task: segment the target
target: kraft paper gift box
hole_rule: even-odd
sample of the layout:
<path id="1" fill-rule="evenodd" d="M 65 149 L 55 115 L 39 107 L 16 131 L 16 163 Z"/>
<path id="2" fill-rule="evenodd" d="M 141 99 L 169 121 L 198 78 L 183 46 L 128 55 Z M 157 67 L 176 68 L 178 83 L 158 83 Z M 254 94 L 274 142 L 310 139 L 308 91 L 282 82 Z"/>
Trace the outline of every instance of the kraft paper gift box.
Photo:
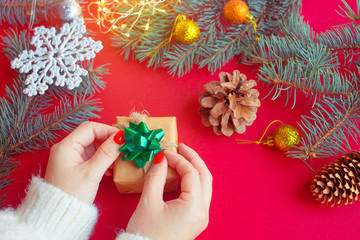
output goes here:
<path id="1" fill-rule="evenodd" d="M 122 152 L 115 162 L 114 161 L 113 179 L 119 192 L 122 193 L 138 193 L 142 192 L 146 171 L 150 169 L 154 161 L 149 161 L 144 168 L 138 168 L 134 161 L 122 161 Z M 147 117 L 143 119 L 149 130 L 164 129 L 165 135 L 160 143 L 165 146 L 167 150 L 177 152 L 177 148 L 176 148 L 178 141 L 176 117 Z M 165 187 L 164 191 L 169 192 L 176 191 L 178 187 L 178 176 L 175 170 L 169 167 L 168 170 Z M 132 117 L 116 117 L 116 122 L 115 126 L 120 129 L 124 129 L 125 127 L 129 127 L 129 120 L 137 124 L 140 122 Z"/>

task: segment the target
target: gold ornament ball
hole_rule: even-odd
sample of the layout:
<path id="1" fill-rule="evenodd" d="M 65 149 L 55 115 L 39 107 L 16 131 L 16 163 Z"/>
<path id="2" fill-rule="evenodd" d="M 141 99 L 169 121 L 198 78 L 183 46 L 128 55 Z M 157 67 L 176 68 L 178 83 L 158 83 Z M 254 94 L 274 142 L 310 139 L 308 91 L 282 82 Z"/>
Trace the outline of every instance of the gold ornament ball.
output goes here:
<path id="1" fill-rule="evenodd" d="M 249 14 L 249 9 L 246 3 L 240 0 L 230 0 L 225 6 L 223 10 L 224 18 L 225 16 L 226 21 L 232 24 L 241 24 L 245 21 Z"/>
<path id="2" fill-rule="evenodd" d="M 273 135 L 272 135 L 275 147 L 280 150 L 286 152 L 291 150 L 295 147 L 289 145 L 288 144 L 296 146 L 300 143 L 299 142 L 300 135 L 298 131 L 294 126 L 286 124 L 279 126 L 275 131 Z"/>
<path id="3" fill-rule="evenodd" d="M 189 19 L 185 19 L 185 20 L 180 21 L 176 24 L 174 32 L 174 36 L 177 41 L 183 44 L 184 44 L 188 45 L 193 43 L 196 42 L 199 37 L 200 33 L 200 30 L 196 22 Z"/>

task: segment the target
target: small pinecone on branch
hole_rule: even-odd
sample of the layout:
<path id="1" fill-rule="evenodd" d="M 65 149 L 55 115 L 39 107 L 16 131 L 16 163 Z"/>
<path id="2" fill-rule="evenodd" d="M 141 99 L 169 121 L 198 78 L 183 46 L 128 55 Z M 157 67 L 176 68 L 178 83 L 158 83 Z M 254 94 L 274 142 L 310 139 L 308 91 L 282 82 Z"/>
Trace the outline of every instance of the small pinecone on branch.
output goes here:
<path id="1" fill-rule="evenodd" d="M 317 173 L 313 180 L 311 187 L 311 191 L 318 201 L 324 204 L 328 204 L 332 206 L 336 205 L 340 206 L 354 203 L 355 201 L 359 199 L 360 177 L 360 151 L 353 151 L 346 154 L 334 162 L 321 168 Z"/>
<path id="2" fill-rule="evenodd" d="M 220 81 L 212 81 L 204 85 L 204 92 L 201 93 L 199 97 L 199 102 L 201 106 L 198 111 L 202 118 L 202 123 L 206 126 L 211 126 L 216 134 L 219 135 L 223 134 L 226 136 L 230 136 L 235 132 L 240 133 L 244 133 L 246 129 L 246 126 L 251 126 L 255 119 L 258 107 L 260 107 L 259 92 L 255 89 L 252 88 L 258 84 L 253 80 L 247 80 L 246 75 L 242 74 L 237 70 L 235 70 L 232 75 L 223 71 L 219 75 Z"/>

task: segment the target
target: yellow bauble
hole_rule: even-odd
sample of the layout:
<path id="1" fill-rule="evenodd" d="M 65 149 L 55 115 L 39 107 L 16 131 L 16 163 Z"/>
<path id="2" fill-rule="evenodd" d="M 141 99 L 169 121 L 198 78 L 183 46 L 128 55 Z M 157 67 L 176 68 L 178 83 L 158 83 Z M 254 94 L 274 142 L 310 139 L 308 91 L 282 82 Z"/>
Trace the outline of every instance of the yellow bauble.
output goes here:
<path id="1" fill-rule="evenodd" d="M 300 143 L 299 142 L 300 135 L 298 131 L 294 126 L 286 124 L 279 126 L 275 131 L 273 135 L 272 135 L 275 147 L 280 150 L 286 152 L 291 150 L 295 147 L 289 145 L 288 144 L 296 146 Z"/>
<path id="2" fill-rule="evenodd" d="M 184 44 L 188 45 L 193 43 L 196 42 L 199 37 L 200 33 L 200 31 L 199 27 L 196 22 L 189 19 L 183 19 L 178 22 L 175 27 L 174 32 L 174 36 L 177 41 L 183 44 Z"/>
<path id="3" fill-rule="evenodd" d="M 246 3 L 240 0 L 230 0 L 225 6 L 223 10 L 224 18 L 225 16 L 226 21 L 232 24 L 243 24 L 248 17 L 249 13 L 249 9 Z"/>

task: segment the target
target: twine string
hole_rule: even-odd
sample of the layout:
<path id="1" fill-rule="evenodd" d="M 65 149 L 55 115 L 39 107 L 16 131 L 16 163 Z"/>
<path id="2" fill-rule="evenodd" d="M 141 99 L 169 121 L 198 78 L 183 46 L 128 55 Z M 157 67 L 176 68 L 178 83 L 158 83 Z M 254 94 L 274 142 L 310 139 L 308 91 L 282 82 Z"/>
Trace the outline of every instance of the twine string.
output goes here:
<path id="1" fill-rule="evenodd" d="M 138 124 L 141 122 L 145 122 L 145 120 L 149 115 L 150 114 L 146 111 L 140 112 L 133 111 L 135 112 L 131 112 L 130 116 L 131 120 L 132 121 L 137 124 Z M 161 149 L 166 149 L 170 147 L 178 147 L 178 144 L 166 142 L 161 141 L 160 144 Z M 112 125 L 120 130 L 126 129 L 124 128 L 129 127 L 129 123 L 115 123 L 117 124 Z M 146 164 L 143 168 L 142 167 L 144 175 L 146 174 L 153 164 L 153 162 L 152 160 L 150 164 Z"/>

